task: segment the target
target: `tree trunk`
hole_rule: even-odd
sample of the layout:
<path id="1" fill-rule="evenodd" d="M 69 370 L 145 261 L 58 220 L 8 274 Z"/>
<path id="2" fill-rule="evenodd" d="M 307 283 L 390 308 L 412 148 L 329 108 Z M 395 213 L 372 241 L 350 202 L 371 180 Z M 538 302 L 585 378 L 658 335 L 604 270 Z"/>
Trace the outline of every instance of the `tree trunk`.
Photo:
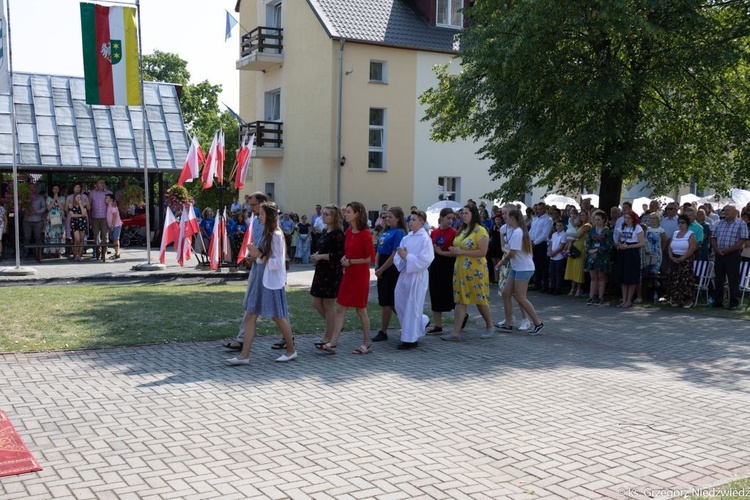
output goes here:
<path id="1" fill-rule="evenodd" d="M 608 170 L 604 167 L 601 172 L 600 181 L 600 189 L 599 193 L 600 199 L 599 208 L 604 211 L 609 218 L 610 208 L 613 206 L 619 206 L 622 188 L 623 179 L 621 174 L 616 174 Z"/>

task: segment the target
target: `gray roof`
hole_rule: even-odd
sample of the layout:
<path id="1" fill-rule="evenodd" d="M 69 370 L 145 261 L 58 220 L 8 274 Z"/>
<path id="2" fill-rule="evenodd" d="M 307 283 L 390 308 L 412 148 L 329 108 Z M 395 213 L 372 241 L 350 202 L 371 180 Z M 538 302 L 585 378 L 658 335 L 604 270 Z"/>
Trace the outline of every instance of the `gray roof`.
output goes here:
<path id="1" fill-rule="evenodd" d="M 455 53 L 459 50 L 456 38 L 459 30 L 433 26 L 404 0 L 307 0 L 330 37 L 360 42 L 445 53 Z"/>
<path id="2" fill-rule="evenodd" d="M 143 171 L 143 123 L 141 107 L 87 105 L 85 101 L 84 78 L 78 77 L 15 73 L 13 78 L 17 131 L 16 157 L 18 169 L 26 171 L 69 171 L 130 172 Z M 188 149 L 188 142 L 175 86 L 163 83 L 146 82 L 144 86 L 149 171 L 174 171 L 182 168 Z M 0 95 L 0 170 L 10 170 L 12 166 L 12 145 L 10 95 Z"/>

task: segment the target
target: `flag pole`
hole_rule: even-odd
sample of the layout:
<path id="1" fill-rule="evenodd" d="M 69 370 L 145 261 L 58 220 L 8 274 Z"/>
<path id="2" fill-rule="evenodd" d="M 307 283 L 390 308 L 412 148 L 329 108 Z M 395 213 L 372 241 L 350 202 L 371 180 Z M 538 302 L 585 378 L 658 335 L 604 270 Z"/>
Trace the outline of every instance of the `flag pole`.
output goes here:
<path id="1" fill-rule="evenodd" d="M 140 0 L 135 0 L 138 28 L 138 37 L 139 71 L 141 98 L 141 105 L 143 136 L 144 178 L 144 188 L 146 224 L 146 237 L 147 263 L 134 266 L 139 270 L 162 270 L 167 267 L 160 263 L 152 263 L 151 258 L 151 231 L 150 208 L 150 195 L 148 173 L 148 161 L 147 126 L 145 100 L 143 64 L 142 39 L 142 30 L 140 6 Z"/>
<path id="2" fill-rule="evenodd" d="M 16 275 L 31 275 L 36 274 L 36 270 L 32 268 L 25 268 L 20 266 L 20 229 L 19 224 L 20 214 L 18 198 L 18 177 L 16 153 L 16 144 L 17 138 L 13 75 L 12 56 L 11 26 L 10 19 L 10 0 L 7 0 L 7 12 L 5 17 L 7 26 L 8 48 L 8 55 L 10 87 L 11 127 L 12 151 L 12 173 L 14 197 L 14 217 L 15 245 L 15 254 L 16 268 L 3 268 L 3 274 Z"/>

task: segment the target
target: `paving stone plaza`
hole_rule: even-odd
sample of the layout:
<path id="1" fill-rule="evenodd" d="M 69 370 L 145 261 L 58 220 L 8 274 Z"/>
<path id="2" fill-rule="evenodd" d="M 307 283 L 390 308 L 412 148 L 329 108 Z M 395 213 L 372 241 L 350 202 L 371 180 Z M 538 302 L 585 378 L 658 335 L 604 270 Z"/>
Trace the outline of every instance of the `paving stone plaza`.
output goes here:
<path id="1" fill-rule="evenodd" d="M 51 498 L 479 498 L 635 498 L 666 497 L 750 475 L 750 329 L 746 322 L 671 309 L 588 307 L 570 298 L 530 295 L 545 323 L 544 335 L 532 338 L 515 332 L 479 340 L 482 328 L 475 308 L 463 342 L 441 342 L 438 337 L 425 337 L 414 351 L 397 351 L 398 331 L 366 357 L 349 354 L 361 342 L 361 333 L 343 334 L 335 357 L 314 351 L 315 335 L 297 335 L 300 355 L 296 362 L 276 365 L 271 336 L 257 339 L 251 366 L 229 367 L 222 362 L 229 356 L 217 342 L 208 342 L 68 352 L 0 355 L 1 404 L 44 471 L 0 479 L 0 499 Z M 129 264 L 102 264 L 95 272 L 127 275 Z M 311 273 L 306 269 L 290 274 L 290 283 L 303 286 Z M 44 262 L 36 267 L 50 279 L 66 274 L 65 264 L 52 273 Z M 494 321 L 500 318 L 500 300 L 492 303 Z"/>

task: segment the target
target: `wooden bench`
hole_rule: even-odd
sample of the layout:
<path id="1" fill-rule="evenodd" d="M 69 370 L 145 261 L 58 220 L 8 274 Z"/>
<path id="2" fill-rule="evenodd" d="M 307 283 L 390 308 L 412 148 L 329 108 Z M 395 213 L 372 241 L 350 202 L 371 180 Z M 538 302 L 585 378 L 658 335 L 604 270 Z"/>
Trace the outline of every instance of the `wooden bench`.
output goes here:
<path id="1" fill-rule="evenodd" d="M 84 250 L 91 248 L 96 248 L 104 245 L 90 242 L 87 242 L 80 245 L 76 245 L 72 243 L 59 243 L 37 244 L 24 245 L 24 250 L 34 250 L 36 260 L 41 263 L 42 259 L 43 251 L 46 248 L 59 248 L 72 249 L 75 247 L 80 246 L 84 248 Z M 107 245 L 108 247 L 112 247 L 112 245 Z"/>

